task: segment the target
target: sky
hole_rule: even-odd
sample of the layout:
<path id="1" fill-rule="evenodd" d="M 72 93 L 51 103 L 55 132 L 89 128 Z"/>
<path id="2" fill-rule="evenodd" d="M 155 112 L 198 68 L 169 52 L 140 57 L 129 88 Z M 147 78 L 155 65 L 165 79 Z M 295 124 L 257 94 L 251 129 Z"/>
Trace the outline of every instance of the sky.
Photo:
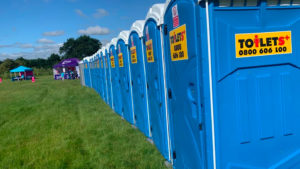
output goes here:
<path id="1" fill-rule="evenodd" d="M 164 3 L 166 0 L 0 0 L 0 61 L 7 58 L 14 59 L 21 57 L 28 59 L 41 58 L 48 58 L 51 53 L 58 53 L 59 47 L 69 38 L 76 38 L 82 35 L 88 35 L 99 40 L 104 44 L 108 43 L 112 38 L 117 37 L 120 31 L 125 30 L 129 30 L 132 24 L 136 20 L 145 19 L 147 12 L 152 5 L 158 3 Z"/>

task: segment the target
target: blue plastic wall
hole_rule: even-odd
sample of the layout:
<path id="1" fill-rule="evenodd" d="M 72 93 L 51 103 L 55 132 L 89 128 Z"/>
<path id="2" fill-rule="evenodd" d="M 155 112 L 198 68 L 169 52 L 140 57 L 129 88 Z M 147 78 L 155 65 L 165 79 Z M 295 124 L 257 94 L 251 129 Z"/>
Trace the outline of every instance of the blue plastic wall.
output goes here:
<path id="1" fill-rule="evenodd" d="M 106 66 L 107 68 L 106 60 L 104 54 L 104 52 L 100 52 L 100 56 L 102 60 L 103 68 L 102 77 L 103 77 L 102 81 L 103 79 L 103 87 L 104 85 L 103 90 L 104 100 L 108 105 L 109 101 L 108 90 L 108 85 L 106 84 L 108 84 L 107 80 L 108 82 L 107 77 L 107 71 Z"/>
<path id="2" fill-rule="evenodd" d="M 123 116 L 129 123 L 134 124 L 134 120 L 133 113 L 131 89 L 129 62 L 129 53 L 128 47 L 122 39 L 119 39 L 117 43 L 117 48 L 116 52 L 117 52 L 118 59 L 120 59 L 119 57 L 120 53 L 123 57 L 123 67 L 120 66 L 120 63 L 119 65 L 120 85 L 121 90 L 122 102 Z"/>
<path id="3" fill-rule="evenodd" d="M 163 67 L 162 62 L 164 62 L 162 55 L 161 42 L 160 27 L 158 27 L 156 21 L 149 19 L 145 24 L 143 40 L 144 52 L 146 71 L 147 72 L 146 77 L 148 89 L 148 94 L 149 112 L 150 116 L 152 137 L 154 142 L 158 149 L 165 158 L 170 160 L 169 157 L 169 148 L 168 139 L 167 122 L 168 120 L 166 114 L 166 109 L 164 81 L 163 74 Z M 152 46 L 152 53 L 149 48 L 148 52 L 151 52 L 154 58 L 148 60 L 147 56 L 147 50 L 146 41 L 150 42 L 152 39 L 152 45 L 149 46 L 148 47 Z"/>
<path id="4" fill-rule="evenodd" d="M 102 91 L 101 86 L 102 88 L 101 84 L 100 71 L 100 62 L 98 54 L 96 56 L 96 72 L 97 84 L 97 88 L 98 94 L 102 97 L 101 89 Z"/>
<path id="5" fill-rule="evenodd" d="M 96 79 L 95 74 L 96 76 L 95 70 L 96 72 L 95 65 L 95 61 L 93 58 L 90 64 L 91 66 L 90 65 L 91 75 L 91 79 L 92 85 L 91 85 L 93 89 L 97 92 L 96 87 L 97 87 L 96 83 Z"/>
<path id="6" fill-rule="evenodd" d="M 90 64 L 87 60 L 85 63 L 86 65 L 86 67 L 85 71 L 86 75 L 85 78 L 86 76 L 86 81 L 85 81 L 87 86 L 90 87 L 91 87 L 91 81 L 90 68 Z"/>
<path id="7" fill-rule="evenodd" d="M 98 77 L 99 92 L 100 97 L 103 99 L 103 85 L 102 81 L 103 83 L 102 76 L 101 61 L 100 54 L 97 54 L 97 58 L 98 60 L 97 64 L 98 68 L 98 75 L 97 73 Z"/>
<path id="8" fill-rule="evenodd" d="M 97 54 L 99 61 L 99 77 L 100 89 L 100 93 L 101 97 L 105 102 L 105 98 L 104 89 L 105 89 L 104 85 L 105 81 L 103 77 L 104 76 L 104 72 L 102 71 L 104 71 L 104 67 L 102 58 L 100 53 L 98 54 Z"/>
<path id="9" fill-rule="evenodd" d="M 114 45 L 111 45 L 109 50 L 109 54 L 111 66 L 111 73 L 112 85 L 113 101 L 113 105 L 115 112 L 119 114 L 121 116 L 123 116 L 123 111 L 124 111 L 122 103 L 122 99 L 121 86 L 121 81 L 119 75 L 119 68 L 118 57 L 116 52 L 115 47 Z M 115 65 L 113 68 L 112 63 L 113 61 Z"/>
<path id="10" fill-rule="evenodd" d="M 93 58 L 92 61 L 90 63 L 91 79 L 91 87 L 96 91 L 97 91 L 96 88 L 97 84 L 96 86 L 96 80 L 95 73 L 96 75 L 95 70 L 96 70 L 95 67 L 95 61 Z"/>
<path id="11" fill-rule="evenodd" d="M 129 37 L 129 49 L 135 46 L 136 48 L 137 63 L 132 63 L 131 58 L 132 57 L 131 52 L 129 52 L 130 56 L 130 63 L 131 71 L 132 83 L 133 97 L 134 109 L 136 126 L 148 137 L 150 137 L 149 121 L 148 117 L 147 100 L 146 89 L 145 78 L 143 52 L 142 46 L 142 42 L 138 35 L 135 31 L 132 31 Z M 132 44 L 133 41 L 133 46 Z"/>
<path id="12" fill-rule="evenodd" d="M 104 56 L 106 60 L 105 63 L 106 61 L 106 71 L 107 79 L 108 95 L 108 103 L 111 108 L 113 108 L 113 98 L 114 100 L 113 95 L 112 86 L 111 71 L 111 67 L 110 60 L 109 51 L 105 50 L 105 56 Z"/>

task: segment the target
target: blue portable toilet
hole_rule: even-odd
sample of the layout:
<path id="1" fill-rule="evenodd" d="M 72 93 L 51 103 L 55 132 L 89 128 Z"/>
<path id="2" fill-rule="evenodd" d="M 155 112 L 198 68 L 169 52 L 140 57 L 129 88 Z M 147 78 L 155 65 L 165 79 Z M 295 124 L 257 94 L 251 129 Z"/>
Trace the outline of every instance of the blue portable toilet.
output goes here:
<path id="1" fill-rule="evenodd" d="M 109 48 L 109 53 L 111 68 L 112 87 L 113 99 L 113 106 L 116 113 L 123 117 L 123 112 L 124 112 L 122 104 L 122 97 L 121 88 L 120 84 L 121 82 L 119 74 L 119 66 L 118 57 L 116 52 L 116 48 L 117 38 L 113 38 L 110 43 Z"/>
<path id="2" fill-rule="evenodd" d="M 94 82 L 95 84 L 94 71 L 94 65 L 95 67 L 94 63 L 94 59 L 93 55 L 91 56 L 90 57 L 90 62 L 89 60 L 90 66 L 91 80 L 91 86 L 95 91 L 95 85 Z"/>
<path id="3" fill-rule="evenodd" d="M 103 61 L 100 53 L 101 51 L 101 50 L 100 48 L 97 52 L 97 55 L 99 62 L 98 61 L 99 67 L 99 79 L 100 91 L 100 95 L 103 100 L 105 100 L 104 91 L 104 87 L 103 72 L 104 68 L 103 65 Z"/>
<path id="4" fill-rule="evenodd" d="M 170 134 L 168 109 L 167 100 L 167 95 L 165 75 L 165 67 L 162 38 L 163 34 L 163 16 L 165 8 L 165 4 L 155 4 L 148 11 L 144 28 L 143 33 L 143 44 L 145 61 L 146 73 L 147 71 L 146 77 L 148 89 L 148 98 L 150 119 L 151 125 L 150 127 L 152 135 L 153 140 L 158 149 L 161 153 L 168 161 L 172 162 L 171 153 L 171 145 Z"/>
<path id="5" fill-rule="evenodd" d="M 96 65 L 97 63 L 97 75 L 96 73 L 97 81 L 98 89 L 98 93 L 102 99 L 101 86 L 101 82 L 100 77 L 101 79 L 100 74 L 100 60 L 98 52 L 98 50 L 95 54 L 97 61 Z"/>
<path id="6" fill-rule="evenodd" d="M 113 104 L 114 100 L 113 95 L 112 80 L 111 73 L 111 64 L 109 54 L 109 50 L 110 44 L 107 44 L 105 48 L 105 52 L 106 66 L 107 77 L 108 87 L 108 96 L 109 100 L 108 100 L 109 102 L 108 103 L 110 107 L 114 110 Z"/>
<path id="7" fill-rule="evenodd" d="M 133 96 L 134 114 L 136 125 L 146 136 L 151 138 L 150 123 L 149 114 L 147 93 L 146 82 L 146 78 L 144 55 L 143 51 L 142 40 L 144 24 L 145 23 L 142 19 L 138 21 L 134 22 L 131 28 L 129 36 L 128 45 L 130 50 L 129 55 L 130 53 L 131 65 L 130 63 L 131 70 L 132 84 Z"/>
<path id="8" fill-rule="evenodd" d="M 91 58 L 87 57 L 85 61 L 86 67 L 86 82 L 87 86 L 91 88 L 91 79 L 90 64 L 89 59 Z"/>
<path id="9" fill-rule="evenodd" d="M 101 94 L 100 89 L 101 85 L 100 84 L 100 78 L 99 74 L 100 76 L 99 72 L 100 66 L 99 60 L 98 53 L 95 53 L 94 57 L 95 59 L 95 74 L 96 88 L 97 92 L 101 97 L 100 92 Z"/>
<path id="10" fill-rule="evenodd" d="M 91 67 L 90 65 L 91 75 L 91 84 L 92 88 L 96 91 L 95 76 L 95 62 L 94 55 L 92 55 L 90 59 L 90 63 Z"/>
<path id="11" fill-rule="evenodd" d="M 106 59 L 105 56 L 105 48 L 103 47 L 100 52 L 100 57 L 102 58 L 103 64 L 103 80 L 104 88 L 103 92 L 104 94 L 104 99 L 107 104 L 109 104 L 109 99 L 108 88 L 108 84 L 107 69 L 108 64 Z"/>
<path id="12" fill-rule="evenodd" d="M 97 72 L 96 70 L 97 85 L 98 93 L 100 96 L 101 97 L 102 97 L 101 94 L 101 88 L 100 73 L 100 61 L 98 51 L 95 55 L 97 61 L 96 66 L 97 64 L 97 70 L 96 68 Z"/>
<path id="13" fill-rule="evenodd" d="M 218 1 L 174 0 L 169 3 L 165 13 L 164 41 L 166 56 L 166 64 L 169 110 L 172 115 L 172 122 L 174 137 L 174 164 L 176 168 L 206 168 L 210 169 L 225 168 L 243 169 L 274 168 L 300 168 L 300 134 L 299 115 L 300 107 L 299 103 L 300 87 L 299 71 L 300 57 L 300 45 L 298 41 L 300 37 L 300 10 L 299 1 L 257 1 L 252 0 L 232 1 L 222 0 Z"/>
<path id="14" fill-rule="evenodd" d="M 117 39 L 116 51 L 118 58 L 119 68 L 120 84 L 121 90 L 122 102 L 123 116 L 129 123 L 134 124 L 134 112 L 132 98 L 132 89 L 131 82 L 130 63 L 129 56 L 128 43 L 129 31 L 121 31 Z"/>

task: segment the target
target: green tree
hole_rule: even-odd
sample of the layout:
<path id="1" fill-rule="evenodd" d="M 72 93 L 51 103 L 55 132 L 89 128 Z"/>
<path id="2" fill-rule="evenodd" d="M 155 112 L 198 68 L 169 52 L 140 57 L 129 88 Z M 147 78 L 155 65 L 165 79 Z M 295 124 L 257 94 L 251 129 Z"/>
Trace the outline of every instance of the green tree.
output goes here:
<path id="1" fill-rule="evenodd" d="M 85 35 L 83 35 L 76 39 L 72 38 L 68 39 L 59 50 L 60 54 L 62 54 L 62 59 L 73 58 L 83 59 L 84 57 L 92 55 L 98 51 L 102 46 L 101 42 L 98 40 Z"/>
<path id="2" fill-rule="evenodd" d="M 20 66 L 27 66 L 27 60 L 22 57 L 18 58 L 14 61 Z"/>
<path id="3" fill-rule="evenodd" d="M 2 74 L 8 72 L 10 72 L 8 71 L 15 68 L 19 65 L 11 59 L 7 59 L 5 60 L 4 60 L 2 64 L 0 66 L 0 74 Z"/>
<path id="4" fill-rule="evenodd" d="M 51 56 L 47 59 L 48 61 L 48 65 L 51 67 L 55 65 L 56 64 L 61 61 L 60 56 L 57 54 L 51 54 Z"/>

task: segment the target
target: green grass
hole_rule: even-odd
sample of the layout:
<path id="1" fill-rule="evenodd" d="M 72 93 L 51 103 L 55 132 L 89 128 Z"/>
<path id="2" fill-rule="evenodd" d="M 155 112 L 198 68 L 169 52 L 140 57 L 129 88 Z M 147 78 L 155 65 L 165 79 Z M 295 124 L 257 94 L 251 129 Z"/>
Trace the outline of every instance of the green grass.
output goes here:
<path id="1" fill-rule="evenodd" d="M 163 158 L 155 147 L 147 141 L 144 135 L 112 111 L 100 98 L 94 90 L 80 86 L 79 81 L 55 81 L 49 76 L 45 77 L 40 77 L 34 84 L 30 81 L 16 82 L 4 81 L 0 86 L 0 168 L 15 169 L 19 168 L 62 169 L 67 168 L 88 169 L 92 168 L 107 169 L 113 168 L 118 169 L 132 169 L 139 168 L 154 169 L 165 168 Z"/>

